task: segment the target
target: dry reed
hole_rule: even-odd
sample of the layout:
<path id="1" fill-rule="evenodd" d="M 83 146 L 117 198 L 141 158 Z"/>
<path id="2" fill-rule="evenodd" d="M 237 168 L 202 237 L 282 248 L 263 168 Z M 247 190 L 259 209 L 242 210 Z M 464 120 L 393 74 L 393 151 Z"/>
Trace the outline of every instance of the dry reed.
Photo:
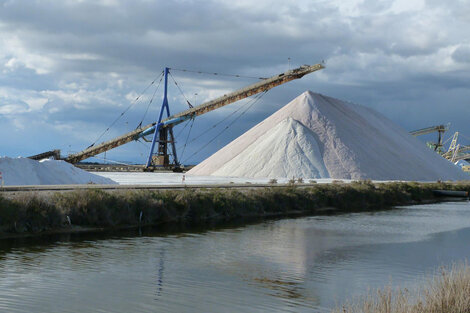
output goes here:
<path id="1" fill-rule="evenodd" d="M 360 299 L 354 303 L 347 303 L 343 307 L 335 309 L 334 313 L 470 313 L 470 268 L 466 262 L 461 264 L 455 264 L 447 268 L 441 268 L 438 273 L 431 278 L 427 280 L 425 285 L 412 291 L 405 289 L 394 290 L 390 287 L 379 290 L 374 294 L 370 294 Z"/>

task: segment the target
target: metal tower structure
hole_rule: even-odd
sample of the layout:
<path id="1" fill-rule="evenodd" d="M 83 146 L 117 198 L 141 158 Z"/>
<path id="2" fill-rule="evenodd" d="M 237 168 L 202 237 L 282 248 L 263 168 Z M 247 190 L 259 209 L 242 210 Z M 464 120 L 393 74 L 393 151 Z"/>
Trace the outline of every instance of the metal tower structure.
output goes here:
<path id="1" fill-rule="evenodd" d="M 170 155 L 168 152 L 168 144 L 170 144 L 175 168 L 179 168 L 179 164 L 176 151 L 175 141 L 173 131 L 173 127 L 162 127 L 162 119 L 165 112 L 166 112 L 167 118 L 171 116 L 169 107 L 167 94 L 168 92 L 168 80 L 169 68 L 165 66 L 164 73 L 164 91 L 163 100 L 158 120 L 155 127 L 156 127 L 154 132 L 150 150 L 146 165 L 147 170 L 148 168 L 161 166 L 162 167 L 170 167 Z M 155 146 L 158 141 L 158 148 L 157 153 L 154 154 Z"/>

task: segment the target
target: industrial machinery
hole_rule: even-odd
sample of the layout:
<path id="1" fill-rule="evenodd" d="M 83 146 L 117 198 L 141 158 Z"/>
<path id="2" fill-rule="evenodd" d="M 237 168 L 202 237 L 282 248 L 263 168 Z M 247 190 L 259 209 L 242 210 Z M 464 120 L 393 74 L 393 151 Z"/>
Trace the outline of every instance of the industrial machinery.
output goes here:
<path id="1" fill-rule="evenodd" d="M 409 132 L 412 136 L 417 136 L 429 134 L 434 132 L 438 132 L 438 139 L 437 143 L 429 142 L 426 144 L 432 149 L 437 152 L 445 158 L 454 163 L 461 160 L 465 160 L 470 161 L 470 145 L 460 146 L 457 142 L 459 136 L 459 132 L 455 132 L 452 138 L 451 143 L 446 151 L 443 150 L 443 142 L 442 144 L 443 134 L 449 129 L 449 125 L 437 125 Z M 465 170 L 470 172 L 470 166 Z"/>
<path id="2" fill-rule="evenodd" d="M 458 162 L 456 161 L 463 160 L 470 161 L 470 153 L 467 151 L 470 151 L 470 147 L 469 145 L 463 146 L 458 145 L 458 149 L 454 157 L 453 155 L 454 162 Z"/>
<path id="3" fill-rule="evenodd" d="M 446 152 L 442 153 L 442 156 L 447 159 L 454 163 L 458 161 L 463 160 L 469 161 L 470 159 L 470 153 L 467 151 L 470 151 L 470 145 L 461 146 L 460 144 L 456 144 L 459 136 L 459 132 L 455 132 L 452 138 L 451 144 Z"/>
<path id="4" fill-rule="evenodd" d="M 442 141 L 444 133 L 449 129 L 448 125 L 436 125 L 438 126 L 433 126 L 413 131 L 410 132 L 411 135 L 416 136 L 424 135 L 429 134 L 434 132 L 438 132 L 438 139 L 436 143 L 432 142 L 427 143 L 429 147 L 440 154 L 444 153 L 443 152 L 442 147 L 443 149 L 443 145 Z"/>
<path id="5" fill-rule="evenodd" d="M 461 160 L 465 160 L 470 161 L 470 145 L 461 146 L 461 145 L 457 143 L 459 135 L 459 132 L 455 132 L 452 138 L 451 142 L 447 151 L 443 151 L 442 134 L 448 130 L 448 126 L 440 125 L 438 126 L 434 126 L 410 132 L 411 135 L 417 136 L 427 134 L 434 132 L 439 132 L 438 143 L 427 143 L 428 145 L 445 158 L 454 163 Z M 470 171 L 470 168 L 467 170 Z"/>
<path id="6" fill-rule="evenodd" d="M 457 143 L 459 132 L 455 132 L 452 138 L 452 140 L 447 152 L 443 153 L 442 156 L 449 160 L 450 160 L 453 162 L 457 155 L 459 151 L 460 147 Z"/>
<path id="7" fill-rule="evenodd" d="M 71 163 L 76 163 L 135 140 L 152 135 L 151 146 L 145 169 L 150 170 L 156 167 L 172 167 L 177 170 L 180 165 L 177 157 L 174 137 L 173 132 L 173 127 L 183 122 L 245 98 L 264 92 L 272 88 L 296 79 L 300 79 L 304 76 L 313 72 L 324 68 L 324 64 L 316 64 L 314 65 L 305 65 L 295 69 L 282 73 L 252 84 L 246 87 L 220 97 L 176 114 L 170 116 L 167 94 L 168 76 L 171 68 L 165 68 L 164 73 L 164 89 L 163 102 L 159 116 L 157 121 L 146 126 L 140 127 L 135 130 L 113 139 L 102 143 L 95 146 L 93 145 L 82 151 L 68 156 L 65 160 Z M 158 142 L 157 152 L 155 154 L 154 149 Z M 173 164 L 170 163 L 170 155 L 173 160 Z"/>
<path id="8" fill-rule="evenodd" d="M 45 152 L 31 156 L 28 157 L 29 159 L 38 160 L 49 158 L 52 158 L 56 160 L 60 160 L 61 156 L 60 155 L 60 150 L 56 150 L 58 149 L 54 150 L 53 150 Z"/>

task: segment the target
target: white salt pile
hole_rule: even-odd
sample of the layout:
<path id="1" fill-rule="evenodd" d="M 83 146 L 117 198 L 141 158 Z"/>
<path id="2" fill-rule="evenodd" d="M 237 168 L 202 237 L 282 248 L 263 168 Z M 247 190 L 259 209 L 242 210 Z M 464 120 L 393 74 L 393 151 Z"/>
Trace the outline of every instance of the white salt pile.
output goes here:
<path id="1" fill-rule="evenodd" d="M 421 142 L 406 131 L 375 111 L 366 107 L 310 92 L 305 92 L 266 119 L 189 171 L 188 174 L 245 177 L 267 177 L 272 178 L 291 177 L 308 179 L 315 178 L 393 180 L 418 180 L 422 181 L 449 180 L 464 180 L 470 177 L 456 166 L 429 149 Z"/>
<path id="2" fill-rule="evenodd" d="M 50 160 L 46 159 L 41 161 L 32 160 L 27 158 L 18 158 L 0 157 L 0 171 L 5 185 L 49 185 L 72 184 L 85 184 L 89 183 L 100 184 L 117 184 L 113 180 L 96 175 L 75 167 L 71 164 L 64 161 Z"/>

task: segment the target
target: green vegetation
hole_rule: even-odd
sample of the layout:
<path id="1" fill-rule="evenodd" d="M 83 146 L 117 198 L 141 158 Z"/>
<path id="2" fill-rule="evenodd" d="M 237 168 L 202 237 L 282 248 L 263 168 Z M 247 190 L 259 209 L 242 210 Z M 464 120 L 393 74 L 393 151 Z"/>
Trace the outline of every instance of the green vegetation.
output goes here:
<path id="1" fill-rule="evenodd" d="M 336 309 L 333 313 L 437 313 L 470 313 L 470 267 L 466 264 L 454 265 L 449 268 L 443 268 L 422 287 L 419 289 L 412 291 L 405 289 L 394 290 L 390 287 L 378 291 L 374 294 L 370 294 L 354 303 L 345 305 L 341 308 Z"/>
<path id="2" fill-rule="evenodd" d="M 399 205 L 420 203 L 426 201 L 436 201 L 432 191 L 438 189 L 470 191 L 470 183 L 441 183 L 425 184 L 412 182 L 375 184 L 369 181 L 361 181 L 345 184 L 339 181 L 333 184 L 300 184 L 291 183 L 286 186 L 274 185 L 268 188 L 234 189 L 203 189 L 119 191 L 105 191 L 93 188 L 69 192 L 45 193 L 20 193 L 14 196 L 0 195 L 0 234 L 25 233 L 35 233 L 53 230 L 68 229 L 75 227 L 129 227 L 141 225 L 154 225 L 164 223 L 203 223 L 209 221 L 225 221 L 242 218 L 275 216 L 325 214 L 325 208 L 339 212 L 355 212 L 380 210 Z"/>

